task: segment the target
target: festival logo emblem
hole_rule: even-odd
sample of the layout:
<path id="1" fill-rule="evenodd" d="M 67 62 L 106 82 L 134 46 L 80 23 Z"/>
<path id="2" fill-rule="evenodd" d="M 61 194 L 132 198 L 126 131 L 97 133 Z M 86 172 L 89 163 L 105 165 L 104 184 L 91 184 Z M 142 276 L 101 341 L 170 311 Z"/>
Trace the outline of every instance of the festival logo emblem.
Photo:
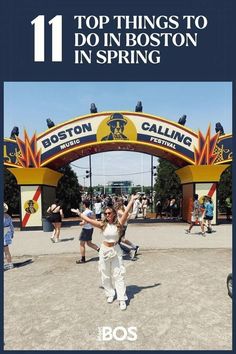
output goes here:
<path id="1" fill-rule="evenodd" d="M 120 113 L 113 113 L 112 115 L 103 120 L 101 124 L 99 126 L 97 132 L 97 141 L 103 141 L 124 140 L 137 140 L 137 132 L 135 126 L 132 121 Z"/>
<path id="2" fill-rule="evenodd" d="M 38 203 L 36 201 L 32 200 L 27 200 L 24 204 L 24 210 L 25 210 L 27 214 L 33 214 L 37 212 L 38 208 Z"/>

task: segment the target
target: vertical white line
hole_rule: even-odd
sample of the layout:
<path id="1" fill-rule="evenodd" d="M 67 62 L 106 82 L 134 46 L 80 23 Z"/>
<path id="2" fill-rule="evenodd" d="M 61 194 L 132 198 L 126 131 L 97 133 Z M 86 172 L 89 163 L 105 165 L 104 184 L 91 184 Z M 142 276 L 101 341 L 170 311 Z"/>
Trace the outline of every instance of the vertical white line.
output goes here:
<path id="1" fill-rule="evenodd" d="M 31 22 L 31 23 L 34 27 L 34 61 L 37 62 L 44 62 L 45 60 L 45 38 L 44 19 L 44 15 L 39 15 L 32 21 Z"/>
<path id="2" fill-rule="evenodd" d="M 61 62 L 62 60 L 62 17 L 61 15 L 57 15 L 50 21 L 49 22 L 50 25 L 52 25 L 52 62 Z"/>
<path id="3" fill-rule="evenodd" d="M 141 154 L 141 191 L 143 192 L 144 177 L 143 170 L 144 166 L 143 168 L 143 154 Z"/>
<path id="4" fill-rule="evenodd" d="M 102 169 L 103 173 L 102 171 L 103 175 L 103 194 L 107 193 L 106 192 L 105 178 L 104 163 L 104 151 L 102 154 Z"/>

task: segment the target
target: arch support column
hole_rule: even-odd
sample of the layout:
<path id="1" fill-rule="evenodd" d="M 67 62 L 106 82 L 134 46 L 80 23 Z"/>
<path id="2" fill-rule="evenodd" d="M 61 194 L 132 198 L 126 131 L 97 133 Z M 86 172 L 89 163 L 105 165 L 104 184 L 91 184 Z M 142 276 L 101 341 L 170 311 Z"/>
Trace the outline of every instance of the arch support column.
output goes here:
<path id="1" fill-rule="evenodd" d="M 212 165 L 186 166 L 175 171 L 179 177 L 181 181 L 183 194 L 182 213 L 183 220 L 189 222 L 191 221 L 191 215 L 193 200 L 193 195 L 198 194 L 200 198 L 206 195 L 211 196 L 215 207 L 214 217 L 212 224 L 218 224 L 217 199 L 217 188 L 221 175 L 230 165 L 228 164 L 223 164 L 221 165 Z"/>
<path id="2" fill-rule="evenodd" d="M 20 220 L 21 230 L 43 230 L 43 224 L 42 220 L 46 215 L 46 211 L 48 207 L 53 201 L 56 195 L 56 187 L 60 178 L 64 175 L 48 168 L 7 168 L 15 177 L 20 188 Z"/>

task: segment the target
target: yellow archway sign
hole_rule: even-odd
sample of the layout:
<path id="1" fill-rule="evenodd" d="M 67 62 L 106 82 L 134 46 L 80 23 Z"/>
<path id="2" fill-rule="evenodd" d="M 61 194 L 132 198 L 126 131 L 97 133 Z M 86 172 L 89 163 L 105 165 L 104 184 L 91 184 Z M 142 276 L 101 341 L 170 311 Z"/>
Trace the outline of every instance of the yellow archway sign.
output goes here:
<path id="1" fill-rule="evenodd" d="M 55 126 L 38 135 L 34 134 L 31 138 L 24 131 L 24 136 L 15 140 L 4 139 L 4 165 L 15 168 L 10 171 L 16 176 L 18 182 L 21 186 L 22 210 L 24 210 L 24 203 L 35 196 L 42 201 L 38 204 L 37 213 L 44 217 L 46 201 L 51 202 L 53 193 L 52 189 L 56 186 L 61 174 L 57 173 L 58 168 L 80 158 L 93 154 L 108 151 L 132 151 L 141 152 L 167 159 L 181 169 L 177 172 L 182 182 L 185 202 L 193 192 L 202 191 L 203 183 L 208 183 L 204 190 L 215 191 L 215 197 L 217 188 L 212 188 L 211 183 L 217 183 L 223 170 L 232 162 L 232 134 L 219 135 L 220 133 L 211 134 L 210 125 L 205 135 L 201 131 L 195 132 L 191 129 L 171 120 L 165 118 L 144 113 L 117 111 L 110 111 L 76 117 Z M 42 227 L 42 222 L 38 220 L 36 226 L 32 216 L 22 227 Z M 189 210 L 185 215 L 185 219 L 189 219 Z M 191 183 L 193 188 L 188 188 Z M 24 220 L 24 214 L 20 218 Z"/>

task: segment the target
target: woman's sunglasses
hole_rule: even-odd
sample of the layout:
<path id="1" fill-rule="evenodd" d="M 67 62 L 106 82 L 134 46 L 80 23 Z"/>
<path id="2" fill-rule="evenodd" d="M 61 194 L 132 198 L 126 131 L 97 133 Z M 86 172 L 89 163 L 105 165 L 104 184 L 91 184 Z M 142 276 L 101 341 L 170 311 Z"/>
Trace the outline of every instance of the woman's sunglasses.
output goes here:
<path id="1" fill-rule="evenodd" d="M 108 215 L 112 214 L 112 212 L 105 212 L 104 215 Z"/>

